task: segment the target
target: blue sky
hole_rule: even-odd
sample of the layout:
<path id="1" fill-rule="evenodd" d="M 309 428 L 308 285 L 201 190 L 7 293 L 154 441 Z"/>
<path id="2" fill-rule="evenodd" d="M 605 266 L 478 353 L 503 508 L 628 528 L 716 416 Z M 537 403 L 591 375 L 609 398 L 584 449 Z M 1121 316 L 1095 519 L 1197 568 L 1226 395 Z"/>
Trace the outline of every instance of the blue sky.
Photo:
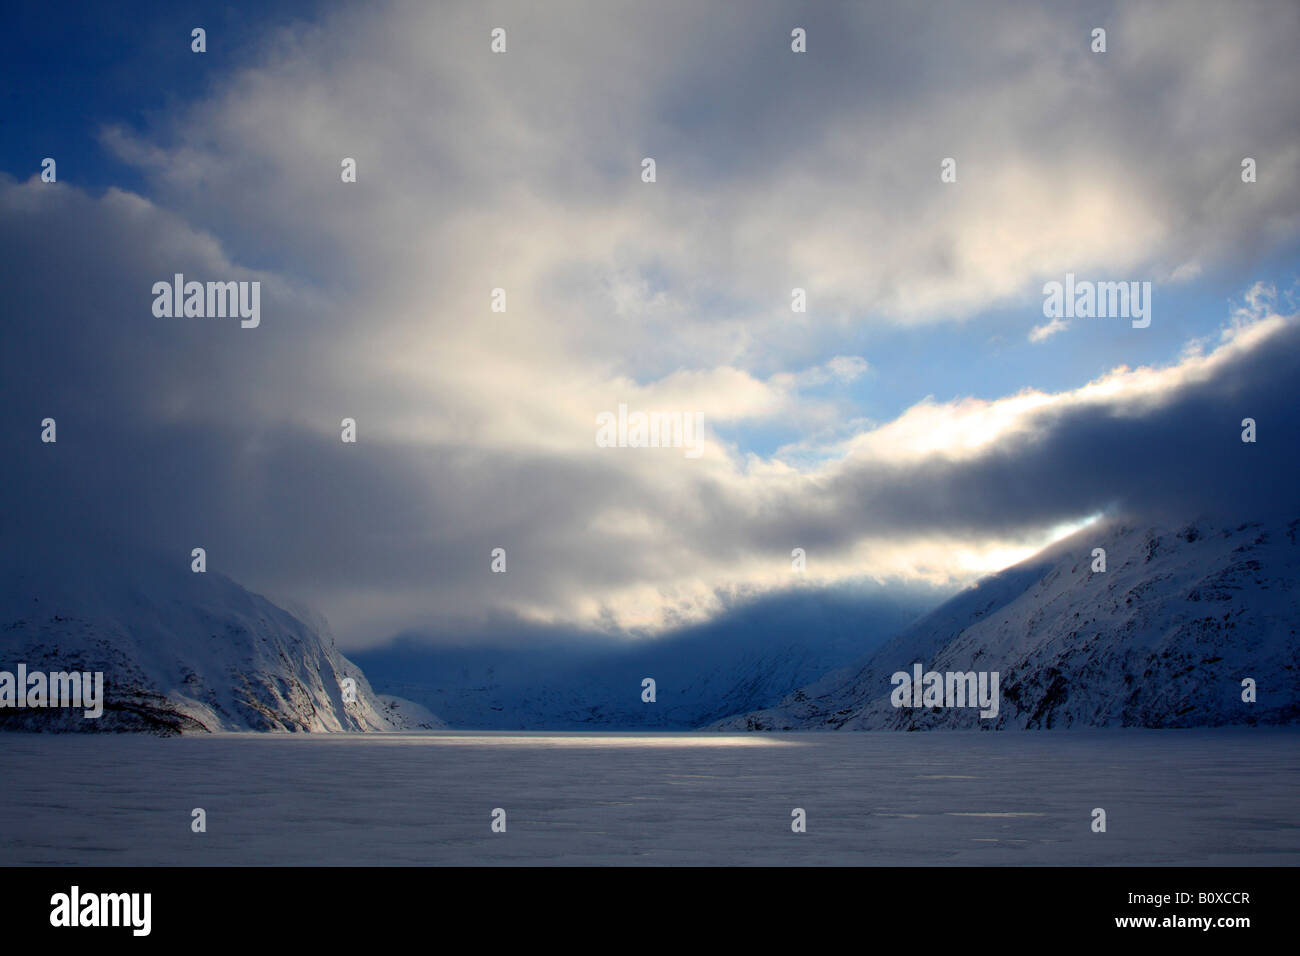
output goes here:
<path id="1" fill-rule="evenodd" d="M 625 633 L 706 620 L 744 597 L 871 579 L 952 589 L 1019 558 L 1102 511 L 1223 507 L 1241 493 L 1240 461 L 1203 443 L 1231 439 L 1253 408 L 1287 409 L 1294 379 L 1281 363 L 1294 334 L 1300 239 L 1296 8 L 1274 1 L 1226 12 L 1215 5 L 806 5 L 377 4 L 363 9 L 327 4 L 142 4 L 123 10 L 66 4 L 16 10 L 0 45 L 9 69 L 1 90 L 0 209 L 7 292 L 5 346 L 12 483 L 73 527 L 187 553 L 194 540 L 209 541 L 217 566 L 245 584 L 323 608 L 346 642 L 505 620 Z M 1079 279 L 1152 282 L 1152 325 L 1141 330 L 1119 317 L 1077 319 L 1040 342 L 1044 282 Z M 261 282 L 261 326 L 154 317 L 149 289 L 178 271 L 201 280 Z M 616 407 L 703 416 L 700 455 L 672 448 L 601 447 L 594 423 Z M 1259 487 L 1283 488 L 1290 420 L 1272 422 L 1252 467 Z M 59 462 L 30 442 L 30 419 L 60 418 Z M 507 576 L 486 571 L 492 547 L 511 554 Z M 355 447 L 339 441 L 343 416 L 360 423 Z M 58 183 L 38 180 L 42 157 L 58 159 Z M 207 29 L 207 53 L 190 52 L 191 27 Z M 1093 26 L 1108 30 L 1107 53 L 1088 49 Z M 807 29 L 808 52 L 790 51 L 791 27 Z M 791 288 L 807 289 L 808 313 L 791 312 Z M 506 54 L 488 48 L 495 26 L 509 31 Z M 1259 181 L 1242 183 L 1239 163 L 1256 157 Z M 794 547 L 809 551 L 808 570 L 791 576 Z M 342 158 L 358 160 L 358 182 L 341 181 Z M 957 182 L 940 181 L 943 158 L 957 158 Z M 493 288 L 509 294 L 504 314 L 487 307 Z M 656 182 L 641 181 L 643 157 L 657 160 Z"/>
<path id="2" fill-rule="evenodd" d="M 0 143 L 0 160 L 9 174 L 23 180 L 31 173 L 33 158 L 56 155 L 67 176 L 95 190 L 114 185 L 140 190 L 145 183 L 136 170 L 105 152 L 98 143 L 99 126 L 110 119 L 143 127 L 178 104 L 198 96 L 232 66 L 228 43 L 245 49 L 267 23 L 284 17 L 275 13 L 276 5 L 241 5 L 144 1 L 125 10 L 116 5 L 61 2 L 16 6 L 7 12 L 7 27 L 0 39 L 0 52 L 8 68 L 2 90 L 6 132 Z M 223 32 L 223 43 L 214 45 L 205 57 L 194 57 L 182 39 L 199 23 Z"/>
<path id="3" fill-rule="evenodd" d="M 844 397 L 861 417 L 887 422 L 927 395 L 939 401 L 970 397 L 994 400 L 1006 394 L 1007 382 L 1050 392 L 1077 388 L 1113 368 L 1120 353 L 1127 364 L 1160 366 L 1175 362 L 1188 340 L 1216 335 L 1242 300 L 1241 276 L 1245 273 L 1294 297 L 1299 280 L 1300 244 L 1291 242 L 1237 269 L 1187 282 L 1156 285 L 1153 290 L 1157 309 L 1172 320 L 1150 327 L 1143 336 L 1134 338 L 1122 322 L 1101 318 L 1080 321 L 1073 335 L 1035 344 L 1027 339 L 1028 330 L 1043 323 L 1041 294 L 1032 294 L 1016 304 L 991 308 L 947 329 L 937 338 L 932 328 L 866 328 L 845 339 L 843 349 L 869 358 L 871 373 L 849 383 L 831 383 L 809 391 L 813 394 Z M 739 426 L 723 433 L 749 450 L 765 455 L 798 438 L 798 429 L 769 430 Z"/>

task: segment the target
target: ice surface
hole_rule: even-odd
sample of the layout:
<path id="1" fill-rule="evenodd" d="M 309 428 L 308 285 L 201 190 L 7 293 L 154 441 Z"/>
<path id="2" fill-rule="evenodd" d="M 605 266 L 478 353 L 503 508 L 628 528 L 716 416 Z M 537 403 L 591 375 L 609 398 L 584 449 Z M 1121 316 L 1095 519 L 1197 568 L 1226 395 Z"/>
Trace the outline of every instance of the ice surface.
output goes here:
<path id="1" fill-rule="evenodd" d="M 0 734 L 0 864 L 179 865 L 596 864 L 945 864 L 1292 865 L 1300 863 L 1300 730 L 1282 728 L 1151 731 L 714 734 L 706 733 L 621 734 L 440 732 L 367 735 L 239 734 L 166 737 Z M 793 807 L 807 810 L 808 833 L 790 832 Z M 192 834 L 190 810 L 207 810 L 207 833 Z M 1106 809 L 1108 833 L 1091 833 L 1091 810 Z M 491 833 L 491 810 L 507 809 L 507 833 Z"/>

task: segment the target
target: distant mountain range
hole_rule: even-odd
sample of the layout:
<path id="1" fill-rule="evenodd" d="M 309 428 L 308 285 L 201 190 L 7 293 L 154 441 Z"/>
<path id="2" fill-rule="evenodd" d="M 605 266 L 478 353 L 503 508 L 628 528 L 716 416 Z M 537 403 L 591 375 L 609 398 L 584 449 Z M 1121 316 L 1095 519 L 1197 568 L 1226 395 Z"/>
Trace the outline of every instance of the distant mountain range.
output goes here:
<path id="1" fill-rule="evenodd" d="M 354 656 L 384 693 L 376 693 L 360 667 L 339 653 L 324 623 L 305 610 L 288 611 L 215 572 L 194 574 L 186 561 L 89 553 L 74 563 L 9 554 L 0 569 L 0 670 L 104 672 L 104 715 L 92 721 L 73 709 L 0 707 L 0 729 L 59 731 L 383 731 L 414 728 L 727 730 L 1140 727 L 1179 727 L 1292 723 L 1300 720 L 1300 521 L 1228 524 L 1201 520 L 1170 528 L 1114 521 L 1096 524 L 961 593 L 918 619 L 930 595 L 881 589 L 802 591 L 763 598 L 665 638 L 618 644 L 548 640 L 512 647 L 451 647 L 408 638 Z M 997 716 L 981 717 L 974 707 L 894 706 L 923 701 L 897 692 L 894 677 L 918 669 L 943 675 L 998 674 Z M 655 701 L 643 700 L 645 678 L 654 679 Z M 1255 682 L 1256 701 L 1242 700 L 1246 680 Z M 1097 569 L 1096 548 L 1105 551 L 1105 571 Z"/>
<path id="2" fill-rule="evenodd" d="M 637 729 L 680 730 L 696 728 L 726 716 L 773 704 L 795 688 L 855 659 L 902 628 L 939 599 L 932 591 L 892 590 L 874 584 L 852 588 L 799 591 L 761 598 L 732 609 L 709 622 L 684 628 L 666 636 L 621 642 L 564 639 L 548 632 L 524 633 L 514 647 L 445 645 L 413 638 L 352 655 L 378 688 L 420 702 L 454 727 L 485 729 Z M 655 702 L 643 701 L 643 680 L 654 680 Z"/>
<path id="3" fill-rule="evenodd" d="M 1172 727 L 1294 723 L 1300 717 L 1300 520 L 1285 522 L 1218 525 L 1203 521 L 1166 529 L 1119 521 L 1091 526 L 1035 556 L 964 591 L 852 665 L 792 693 L 774 706 L 714 722 L 713 730 L 997 728 Z M 999 672 L 1001 700 L 996 718 L 983 718 L 971 707 L 894 706 L 892 675 L 912 672 L 916 664 L 936 673 Z M 1243 702 L 1243 680 L 1255 681 L 1257 701 Z M 1097 547 L 1105 550 L 1106 571 L 1093 571 Z"/>

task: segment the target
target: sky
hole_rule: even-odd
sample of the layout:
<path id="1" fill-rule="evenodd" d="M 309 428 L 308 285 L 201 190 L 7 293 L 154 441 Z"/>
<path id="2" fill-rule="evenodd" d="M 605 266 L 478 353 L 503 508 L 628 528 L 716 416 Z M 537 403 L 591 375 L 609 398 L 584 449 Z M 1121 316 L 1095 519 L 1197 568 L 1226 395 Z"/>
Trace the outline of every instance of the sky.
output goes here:
<path id="1" fill-rule="evenodd" d="M 346 650 L 408 632 L 556 626 L 626 638 L 708 620 L 745 599 L 865 581 L 954 589 L 1007 565 L 1105 513 L 1128 511 L 1176 522 L 1209 511 L 1294 510 L 1300 329 L 1300 8 L 1293 3 L 979 3 L 398 3 L 45 5 L 15 11 L 0 43 L 0 261 L 5 541 L 16 550 L 38 540 L 82 549 L 125 540 L 180 556 L 204 546 L 210 566 L 261 592 L 320 609 Z M 261 321 L 154 315 L 152 286 L 179 273 L 192 280 L 261 282 Z M 1085 280 L 1150 283 L 1150 325 L 1136 329 L 1126 316 L 1048 318 L 1044 284 Z M 620 409 L 699 416 L 699 449 L 600 446 L 597 422 Z M 57 443 L 40 442 L 43 418 L 57 420 Z M 1257 442 L 1241 442 L 1243 418 L 1257 420 Z M 341 419 L 355 419 L 357 442 L 341 441 Z M 507 573 L 492 573 L 492 549 L 505 549 Z M 206 29 L 206 52 L 191 51 L 192 28 Z M 41 181 L 43 158 L 56 159 L 57 181 Z M 806 53 L 791 50 L 793 28 L 806 31 Z M 792 311 L 792 289 L 805 290 L 807 312 Z M 1106 30 L 1106 52 L 1092 52 L 1094 28 Z"/>

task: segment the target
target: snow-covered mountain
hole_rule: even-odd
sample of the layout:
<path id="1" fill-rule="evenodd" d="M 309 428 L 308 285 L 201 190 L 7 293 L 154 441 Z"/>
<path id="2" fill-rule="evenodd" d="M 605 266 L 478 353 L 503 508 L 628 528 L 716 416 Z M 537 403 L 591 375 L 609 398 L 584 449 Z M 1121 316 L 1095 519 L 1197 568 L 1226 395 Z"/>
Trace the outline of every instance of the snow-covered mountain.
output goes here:
<path id="1" fill-rule="evenodd" d="M 186 555 L 169 562 L 150 555 L 88 553 L 77 559 L 35 559 L 10 553 L 0 567 L 0 670 L 14 673 L 21 662 L 29 672 L 103 671 L 104 710 L 99 719 L 86 719 L 80 709 L 0 707 L 0 729 L 84 731 L 145 731 L 164 734 L 211 731 L 369 731 L 406 729 L 403 701 L 383 701 L 373 692 L 362 671 L 339 653 L 330 636 L 216 572 L 192 573 Z M 355 679 L 355 700 L 344 701 L 346 678 Z M 418 713 L 412 727 L 437 718 Z"/>
<path id="2" fill-rule="evenodd" d="M 417 702 L 388 694 L 377 694 L 378 698 L 385 706 L 385 717 L 397 725 L 400 729 L 415 730 L 426 730 L 447 729 L 447 723 Z"/>
<path id="3" fill-rule="evenodd" d="M 935 727 L 1056 728 L 1095 726 L 1175 727 L 1294 723 L 1300 716 L 1300 521 L 1221 525 L 1202 520 L 1172 529 L 1117 522 L 1090 526 L 1032 558 L 967 589 L 859 661 L 787 696 L 777 706 L 716 722 L 715 729 L 918 729 Z M 927 672 L 1000 672 L 1001 703 L 997 717 L 982 719 L 973 708 L 893 707 L 891 675 L 911 671 L 918 661 Z M 1093 549 L 1105 548 L 1107 570 L 1093 572 Z M 1257 701 L 1243 702 L 1243 679 L 1257 682 Z"/>
<path id="4" fill-rule="evenodd" d="M 848 591 L 812 590 L 770 597 L 740 606 L 714 620 L 669 635 L 628 644 L 606 640 L 581 644 L 549 642 L 541 635 L 510 648 L 438 646 L 419 641 L 407 641 L 355 655 L 378 689 L 419 701 L 455 727 L 483 729 L 694 729 L 726 716 L 773 704 L 797 687 L 856 658 L 889 637 L 938 601 L 932 591 L 894 591 L 877 586 Z M 655 701 L 643 701 L 643 679 L 655 680 Z"/>

